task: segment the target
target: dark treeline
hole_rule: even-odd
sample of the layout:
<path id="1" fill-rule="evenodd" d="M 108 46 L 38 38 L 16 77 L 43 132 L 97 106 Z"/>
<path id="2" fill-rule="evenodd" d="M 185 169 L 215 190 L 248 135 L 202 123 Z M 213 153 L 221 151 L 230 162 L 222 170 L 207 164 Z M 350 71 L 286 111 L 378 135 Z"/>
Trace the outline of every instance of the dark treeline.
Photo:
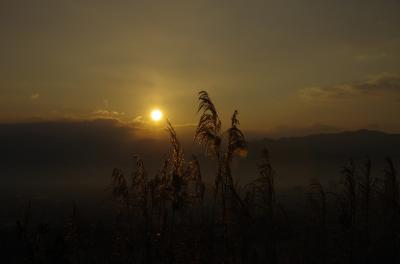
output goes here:
<path id="1" fill-rule="evenodd" d="M 252 182 L 240 187 L 231 170 L 231 163 L 234 158 L 246 154 L 246 140 L 239 127 L 238 112 L 233 113 L 229 129 L 223 133 L 217 110 L 206 92 L 200 92 L 199 97 L 199 111 L 201 115 L 194 140 L 204 147 L 206 155 L 216 163 L 215 182 L 207 185 L 203 180 L 200 164 L 195 156 L 187 159 L 172 125 L 168 122 L 167 130 L 171 140 L 171 153 L 161 162 L 159 172 L 154 176 L 148 175 L 143 160 L 135 155 L 135 170 L 129 175 L 118 169 L 113 170 L 111 180 L 114 215 L 110 223 L 106 223 L 100 219 L 88 219 L 80 216 L 79 205 L 74 205 L 69 216 L 62 225 L 53 225 L 33 219 L 31 205 L 27 205 L 21 218 L 12 229 L 2 230 L 1 246 L 7 263 L 235 263 L 399 263 L 400 225 L 399 182 L 393 161 L 387 157 L 385 167 L 379 175 L 372 174 L 372 162 L 367 156 L 363 162 L 356 163 L 352 159 L 341 169 L 342 179 L 336 190 L 328 190 L 316 179 L 311 181 L 304 196 L 305 208 L 287 208 L 280 203 L 275 186 L 280 177 L 273 168 L 266 148 L 261 152 L 258 168 L 259 174 Z"/>

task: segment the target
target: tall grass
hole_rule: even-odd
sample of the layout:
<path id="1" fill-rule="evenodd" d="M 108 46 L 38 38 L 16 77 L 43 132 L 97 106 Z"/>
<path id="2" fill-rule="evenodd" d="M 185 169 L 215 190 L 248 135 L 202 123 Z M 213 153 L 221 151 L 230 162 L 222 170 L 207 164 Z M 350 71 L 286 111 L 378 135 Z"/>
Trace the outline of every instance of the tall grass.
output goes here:
<path id="1" fill-rule="evenodd" d="M 280 203 L 282 195 L 277 187 L 278 173 L 274 170 L 267 147 L 262 150 L 257 174 L 251 182 L 241 188 L 232 167 L 233 159 L 247 155 L 247 143 L 238 118 L 238 111 L 234 111 L 226 130 L 222 131 L 222 124 L 217 109 L 207 92 L 201 91 L 198 96 L 200 117 L 194 138 L 195 142 L 203 147 L 206 155 L 216 162 L 212 188 L 206 188 L 199 159 L 195 156 L 186 155 L 173 125 L 167 120 L 166 131 L 170 140 L 170 148 L 154 178 L 148 174 L 143 160 L 138 156 L 133 157 L 134 170 L 129 175 L 119 169 L 114 169 L 111 176 L 112 198 L 115 211 L 115 219 L 108 231 L 92 231 L 91 226 L 84 228 L 75 204 L 55 243 L 44 244 L 45 238 L 50 231 L 47 225 L 35 225 L 32 219 L 31 206 L 27 206 L 16 226 L 24 263 L 368 263 L 375 263 L 378 259 L 383 263 L 398 263 L 400 224 L 400 185 L 394 161 L 388 158 L 382 176 L 373 175 L 372 162 L 368 157 L 361 165 L 352 160 L 337 173 L 342 175 L 341 190 L 330 191 L 317 180 L 312 180 L 305 190 L 309 210 L 301 210 L 292 204 L 288 215 Z M 94 250 L 94 237 L 103 237 L 105 242 L 90 258 L 84 253 L 89 249 Z M 334 206 L 335 200 L 339 204 L 338 208 Z M 210 197 L 212 201 L 208 202 L 206 197 Z M 308 219 L 312 220 L 309 226 Z"/>

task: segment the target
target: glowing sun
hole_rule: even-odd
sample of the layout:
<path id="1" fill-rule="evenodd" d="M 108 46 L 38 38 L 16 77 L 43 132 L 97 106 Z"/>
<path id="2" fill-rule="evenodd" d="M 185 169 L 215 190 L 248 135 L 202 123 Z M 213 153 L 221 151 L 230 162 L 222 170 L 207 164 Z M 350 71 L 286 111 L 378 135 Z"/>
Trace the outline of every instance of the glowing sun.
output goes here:
<path id="1" fill-rule="evenodd" d="M 157 121 L 156 122 L 161 120 L 163 116 L 163 114 L 159 109 L 155 109 L 151 111 L 151 118 L 153 121 Z"/>

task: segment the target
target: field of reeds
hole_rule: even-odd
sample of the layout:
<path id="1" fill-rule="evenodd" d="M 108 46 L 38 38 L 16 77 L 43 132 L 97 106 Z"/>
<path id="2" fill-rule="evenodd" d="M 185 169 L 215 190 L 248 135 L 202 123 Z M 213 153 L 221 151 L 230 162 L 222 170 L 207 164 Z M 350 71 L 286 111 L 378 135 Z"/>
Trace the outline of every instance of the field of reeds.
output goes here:
<path id="1" fill-rule="evenodd" d="M 351 160 L 343 166 L 338 190 L 328 190 L 316 179 L 311 181 L 304 195 L 305 208 L 286 208 L 280 203 L 276 188 L 279 176 L 270 161 L 267 145 L 259 155 L 258 176 L 253 176 L 254 180 L 243 186 L 239 185 L 231 168 L 232 160 L 246 155 L 246 139 L 240 128 L 237 110 L 233 113 L 229 128 L 224 131 L 216 108 L 206 91 L 199 92 L 199 111 L 200 118 L 193 140 L 204 148 L 204 153 L 215 165 L 214 183 L 204 183 L 201 167 L 197 157 L 184 152 L 172 123 L 167 122 L 167 132 L 170 138 L 171 150 L 166 159 L 161 162 L 157 175 L 148 175 L 145 162 L 140 157 L 140 153 L 132 159 L 135 169 L 132 173 L 115 168 L 111 176 L 111 184 L 113 215 L 111 222 L 95 219 L 82 218 L 78 203 L 72 207 L 69 216 L 62 224 L 43 223 L 32 217 L 32 208 L 28 202 L 21 216 L 12 229 L 1 230 L 0 242 L 4 263 L 273 263 L 400 263 L 400 210 L 399 181 L 394 163 L 389 157 L 379 175 L 374 175 L 371 170 L 373 163 L 367 156 L 362 163 Z"/>

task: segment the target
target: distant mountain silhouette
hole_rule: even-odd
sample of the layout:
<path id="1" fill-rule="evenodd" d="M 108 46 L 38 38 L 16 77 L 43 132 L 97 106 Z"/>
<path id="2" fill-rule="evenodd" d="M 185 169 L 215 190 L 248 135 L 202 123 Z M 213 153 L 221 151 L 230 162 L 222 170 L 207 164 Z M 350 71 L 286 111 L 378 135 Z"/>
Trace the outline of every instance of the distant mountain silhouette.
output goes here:
<path id="1" fill-rule="evenodd" d="M 315 123 L 308 126 L 298 127 L 300 126 L 293 126 L 283 125 L 275 127 L 266 132 L 268 136 L 277 139 L 275 138 L 288 137 L 299 137 L 321 133 L 338 133 L 344 130 L 343 128 L 328 125 L 320 123 Z"/>
<path id="2" fill-rule="evenodd" d="M 109 182 L 110 173 L 115 166 L 132 170 L 133 162 L 133 155 L 137 154 L 142 157 L 151 175 L 159 169 L 160 161 L 170 149 L 167 134 L 164 139 L 139 139 L 132 135 L 134 128 L 121 126 L 118 122 L 100 121 L 30 123 L 20 124 L 0 124 L 0 162 L 3 177 L 3 187 L 21 188 L 25 184 L 29 189 L 32 184 L 52 187 L 52 182 L 61 179 L 73 183 L 93 180 L 102 190 L 105 183 Z M 277 173 L 277 186 L 290 186 L 306 184 L 310 178 L 318 178 L 329 181 L 339 179 L 341 168 L 351 157 L 359 161 L 370 155 L 373 162 L 374 173 L 382 173 L 382 164 L 385 157 L 391 156 L 397 165 L 400 157 L 400 134 L 392 134 L 369 130 L 360 130 L 337 133 L 318 134 L 296 137 L 286 137 L 278 139 L 271 139 L 253 140 L 248 143 L 249 149 L 247 157 L 243 159 L 235 159 L 233 174 L 243 184 L 257 175 L 257 166 L 262 148 L 267 147 L 270 153 L 272 164 Z M 192 154 L 197 154 L 203 164 L 205 179 L 212 182 L 214 170 L 210 167 L 216 164 L 203 157 L 203 151 L 198 147 L 193 145 L 192 136 L 181 132 L 178 127 L 177 133 L 184 146 L 185 157 L 189 159 Z"/>
<path id="3" fill-rule="evenodd" d="M 400 134 L 392 134 L 376 131 L 363 129 L 361 130 L 319 134 L 297 137 L 286 137 L 278 139 L 265 139 L 249 142 L 249 154 L 246 160 L 242 162 L 241 174 L 247 172 L 255 173 L 254 164 L 259 157 L 263 147 L 266 147 L 270 152 L 272 163 L 275 167 L 278 175 L 277 179 L 281 181 L 282 185 L 289 185 L 306 184 L 310 178 L 319 178 L 323 181 L 328 181 L 340 178 L 340 171 L 342 166 L 351 159 L 360 162 L 364 160 L 367 156 L 371 158 L 373 162 L 373 166 L 376 170 L 375 173 L 381 173 L 383 162 L 386 157 L 392 157 L 397 165 L 400 157 Z"/>
<path id="4" fill-rule="evenodd" d="M 271 139 L 267 139 L 251 142 L 249 146 L 257 152 L 260 146 L 267 146 L 274 155 L 299 158 L 299 154 L 312 156 L 319 159 L 323 157 L 327 158 L 331 157 L 342 158 L 360 158 L 370 154 L 371 157 L 399 156 L 400 152 L 400 134 L 390 134 L 378 131 L 362 129 L 355 131 L 348 131 L 337 133 L 329 133 L 317 134 L 299 137 L 286 137 L 275 140 Z"/>

